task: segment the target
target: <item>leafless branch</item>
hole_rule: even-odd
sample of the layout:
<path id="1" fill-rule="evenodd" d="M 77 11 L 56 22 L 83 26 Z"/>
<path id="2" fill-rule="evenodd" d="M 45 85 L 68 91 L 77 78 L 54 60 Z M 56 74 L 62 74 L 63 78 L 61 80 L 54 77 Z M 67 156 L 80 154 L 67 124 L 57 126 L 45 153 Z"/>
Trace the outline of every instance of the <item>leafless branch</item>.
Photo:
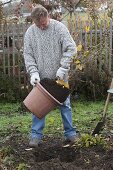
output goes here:
<path id="1" fill-rule="evenodd" d="M 10 0 L 7 2 L 1 3 L 0 6 L 3 6 L 4 5 L 12 2 L 12 0 Z"/>

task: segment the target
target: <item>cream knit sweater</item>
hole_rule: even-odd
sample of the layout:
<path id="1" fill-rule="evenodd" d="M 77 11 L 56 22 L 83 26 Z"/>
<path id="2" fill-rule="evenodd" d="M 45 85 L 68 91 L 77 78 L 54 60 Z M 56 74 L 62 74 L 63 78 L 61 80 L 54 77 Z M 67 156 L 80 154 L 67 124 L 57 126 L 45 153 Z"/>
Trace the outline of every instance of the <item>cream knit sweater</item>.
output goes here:
<path id="1" fill-rule="evenodd" d="M 38 72 L 40 76 L 41 80 L 43 78 L 55 78 L 55 77 L 57 70 L 61 65 L 62 63 L 65 67 L 65 63 L 70 62 L 71 62 L 71 58 L 76 52 L 76 45 L 69 32 L 66 26 L 60 22 L 55 20 L 51 19 L 48 27 L 46 30 L 42 30 L 40 29 L 34 24 L 29 27 L 25 34 L 24 41 L 24 58 L 27 72 L 31 75 L 36 72 Z"/>

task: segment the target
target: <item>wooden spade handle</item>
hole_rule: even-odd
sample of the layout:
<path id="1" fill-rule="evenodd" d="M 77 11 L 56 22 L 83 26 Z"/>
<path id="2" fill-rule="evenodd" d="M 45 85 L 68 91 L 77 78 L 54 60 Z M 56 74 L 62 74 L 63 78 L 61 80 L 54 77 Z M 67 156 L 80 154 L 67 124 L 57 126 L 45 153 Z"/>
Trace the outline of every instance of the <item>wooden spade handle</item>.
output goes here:
<path id="1" fill-rule="evenodd" d="M 103 114 L 103 119 L 105 119 L 107 110 L 108 108 L 108 106 L 110 98 L 110 93 L 108 92 L 107 98 L 105 104 Z M 110 89 L 113 88 L 113 79 L 112 77 L 111 86 L 110 84 Z"/>

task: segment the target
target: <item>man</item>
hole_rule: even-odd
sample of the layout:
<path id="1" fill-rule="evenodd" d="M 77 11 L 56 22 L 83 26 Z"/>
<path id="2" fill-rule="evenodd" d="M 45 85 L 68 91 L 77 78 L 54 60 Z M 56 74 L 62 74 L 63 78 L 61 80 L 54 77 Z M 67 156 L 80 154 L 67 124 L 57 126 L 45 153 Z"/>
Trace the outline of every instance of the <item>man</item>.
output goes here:
<path id="1" fill-rule="evenodd" d="M 26 68 L 27 71 L 30 75 L 30 81 L 31 85 L 35 86 L 36 83 L 40 82 L 41 79 L 46 78 L 54 79 L 57 77 L 60 79 L 65 79 L 63 80 L 68 81 L 67 79 L 67 75 L 70 68 L 71 59 L 74 54 L 75 56 L 76 50 L 76 46 L 66 26 L 60 22 L 52 19 L 51 20 L 47 10 L 42 6 L 41 5 L 37 5 L 33 10 L 31 13 L 31 16 L 34 22 L 34 24 L 29 27 L 25 34 L 24 43 L 24 56 Z M 72 113 L 70 103 L 70 97 L 68 97 L 64 103 L 60 108 L 62 118 L 64 127 L 64 135 L 66 139 L 66 141 L 70 142 L 74 142 L 76 138 L 76 130 L 72 125 Z M 32 126 L 31 137 L 29 145 L 32 147 L 37 147 L 41 141 L 43 136 L 43 132 L 42 132 L 45 125 L 45 117 L 41 119 L 39 119 L 34 115 L 32 115 Z"/>

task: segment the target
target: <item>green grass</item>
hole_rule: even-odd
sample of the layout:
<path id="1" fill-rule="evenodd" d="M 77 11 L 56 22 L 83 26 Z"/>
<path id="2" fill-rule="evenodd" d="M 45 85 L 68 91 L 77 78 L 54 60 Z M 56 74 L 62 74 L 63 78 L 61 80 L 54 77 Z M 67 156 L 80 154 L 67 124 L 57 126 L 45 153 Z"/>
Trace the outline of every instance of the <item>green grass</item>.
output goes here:
<path id="1" fill-rule="evenodd" d="M 10 104 L 8 103 L 6 104 L 0 103 L 0 136 L 3 138 L 9 135 L 16 133 L 20 133 L 24 135 L 29 135 L 31 127 L 31 113 L 20 114 L 18 110 L 20 105 L 19 103 Z M 73 125 L 77 127 L 78 130 L 82 133 L 90 133 L 94 128 L 96 124 L 100 119 L 102 115 L 102 111 L 104 108 L 104 106 L 105 102 L 87 102 L 83 101 L 85 102 L 72 102 L 73 118 Z M 44 129 L 44 133 L 50 135 L 62 135 L 63 133 L 63 128 L 62 121 L 59 110 L 58 109 L 54 109 L 56 110 L 50 112 L 46 117 L 46 125 Z M 113 109 L 113 105 L 111 101 L 108 108 L 108 115 L 111 116 L 112 114 Z"/>

